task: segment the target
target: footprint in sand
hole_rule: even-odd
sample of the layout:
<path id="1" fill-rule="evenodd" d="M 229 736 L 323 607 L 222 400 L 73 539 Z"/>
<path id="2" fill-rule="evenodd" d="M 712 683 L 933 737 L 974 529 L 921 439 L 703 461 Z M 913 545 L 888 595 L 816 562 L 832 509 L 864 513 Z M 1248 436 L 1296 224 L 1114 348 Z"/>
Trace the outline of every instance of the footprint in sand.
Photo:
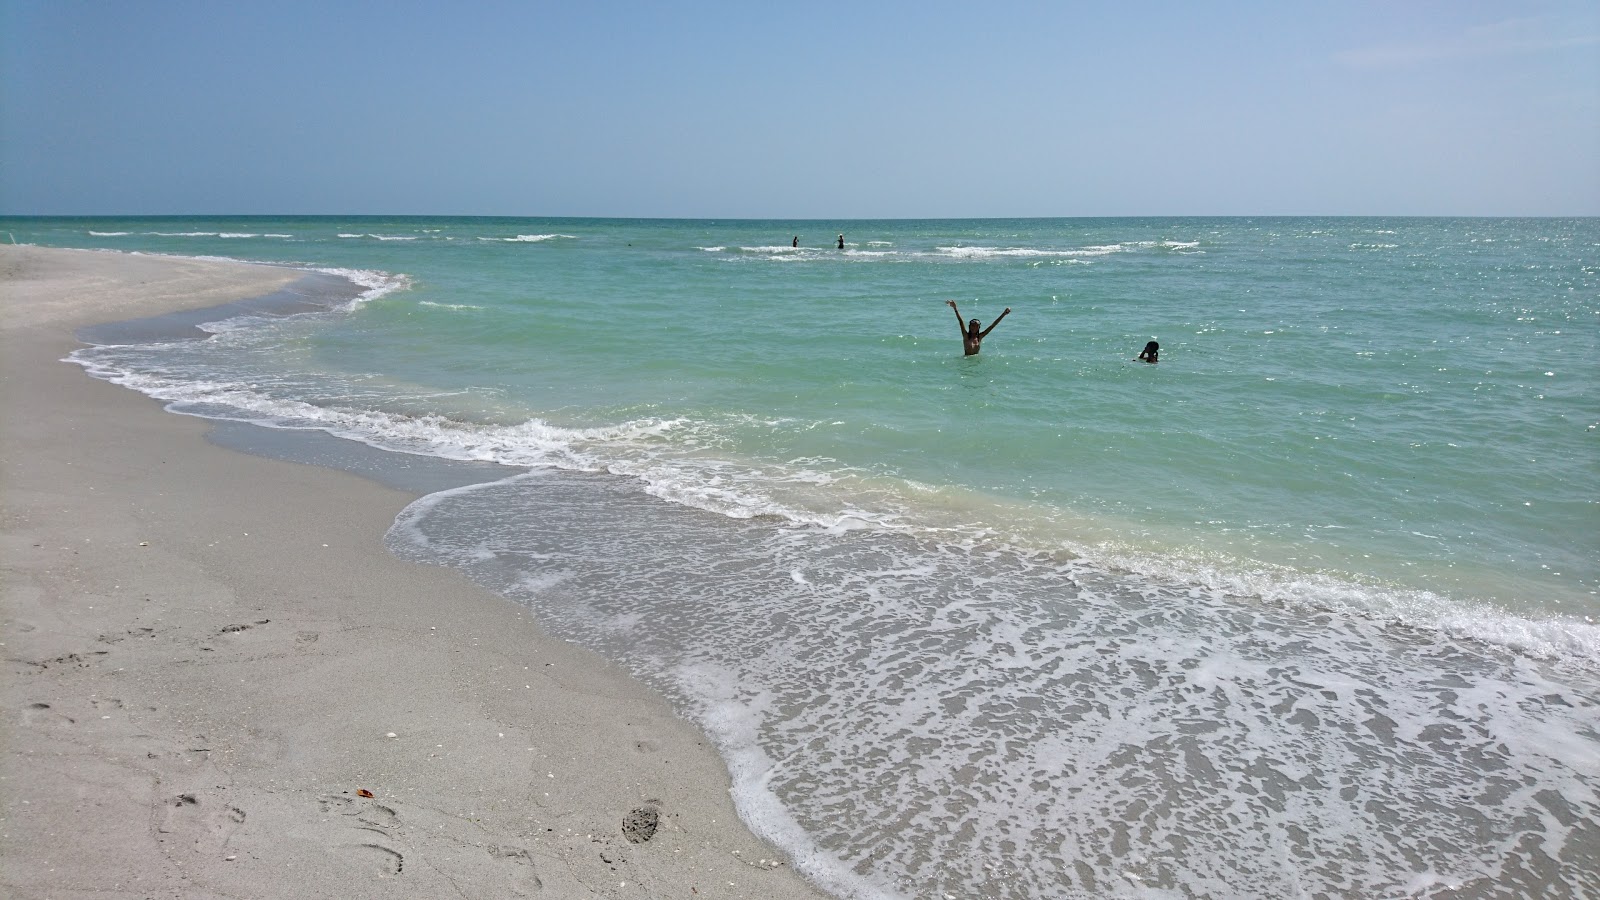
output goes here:
<path id="1" fill-rule="evenodd" d="M 154 629 L 149 627 L 140 627 L 127 630 L 120 634 L 107 633 L 99 635 L 97 641 L 108 644 L 116 644 L 130 637 L 138 638 L 147 637 L 153 637 L 155 633 Z"/>
<path id="2" fill-rule="evenodd" d="M 177 844 L 190 843 L 195 852 L 211 854 L 223 851 L 247 818 L 245 811 L 236 806 L 225 804 L 210 804 L 210 809 L 197 793 L 182 793 L 164 802 L 156 829 L 158 835 L 172 835 Z"/>
<path id="3" fill-rule="evenodd" d="M 334 813 L 352 818 L 360 825 L 351 826 L 364 830 L 375 831 L 386 836 L 401 825 L 401 818 L 394 809 L 369 799 L 352 797 L 347 795 L 325 795 L 318 800 L 321 811 L 325 813 Z"/>
<path id="4" fill-rule="evenodd" d="M 321 811 L 325 813 L 332 813 L 349 814 L 353 811 L 354 803 L 354 798 L 340 795 L 326 795 L 317 800 Z"/>
<path id="5" fill-rule="evenodd" d="M 22 717 L 23 724 L 27 726 L 65 726 L 75 724 L 75 719 L 54 710 L 51 704 L 43 702 L 35 702 L 27 705 L 23 710 Z"/>
<path id="6" fill-rule="evenodd" d="M 394 810 L 380 804 L 372 803 L 356 814 L 357 820 L 374 827 L 381 828 L 394 828 L 400 824 L 400 818 Z"/>
<path id="7" fill-rule="evenodd" d="M 404 865 L 404 856 L 399 852 L 376 843 L 346 844 L 342 849 L 356 858 L 376 867 L 380 875 L 403 875 Z"/>
<path id="8" fill-rule="evenodd" d="M 319 809 L 326 814 L 334 814 L 350 818 L 349 827 L 362 835 L 353 835 L 357 842 L 340 844 L 336 849 L 367 866 L 374 867 L 380 876 L 404 874 L 404 854 L 387 844 L 394 841 L 391 831 L 401 826 L 400 816 L 395 810 L 371 799 L 342 794 L 330 794 L 318 798 Z M 386 839 L 384 843 L 374 842 L 369 838 L 374 834 Z"/>
<path id="9" fill-rule="evenodd" d="M 81 653 L 69 653 L 52 659 L 40 661 L 33 661 L 28 663 L 42 670 L 60 667 L 87 668 L 100 661 L 99 658 L 108 655 L 109 651 L 100 650 Z"/>
<path id="10" fill-rule="evenodd" d="M 533 857 L 526 849 L 518 847 L 505 847 L 494 845 L 486 849 L 491 858 L 508 864 L 514 868 L 513 877 L 519 885 L 538 890 L 544 886 L 535 869 Z"/>

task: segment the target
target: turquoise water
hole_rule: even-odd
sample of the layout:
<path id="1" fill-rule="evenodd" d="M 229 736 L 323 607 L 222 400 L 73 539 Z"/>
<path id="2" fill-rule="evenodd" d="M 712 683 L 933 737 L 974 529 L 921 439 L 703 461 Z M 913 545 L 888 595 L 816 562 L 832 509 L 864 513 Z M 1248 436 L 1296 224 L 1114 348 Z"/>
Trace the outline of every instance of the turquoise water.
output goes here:
<path id="1" fill-rule="evenodd" d="M 18 242 L 248 259 L 347 271 L 371 289 L 361 301 L 329 314 L 223 322 L 210 340 L 98 348 L 79 356 L 89 370 L 172 402 L 176 411 L 328 431 L 391 449 L 536 467 L 529 476 L 424 498 L 395 525 L 395 552 L 461 567 L 538 612 L 549 627 L 611 653 L 670 694 L 718 740 L 734 771 L 743 814 L 836 892 L 983 895 L 1490 895 L 1495 884 L 1568 897 L 1599 889 L 1599 534 L 1600 220 L 1362 219 L 1165 219 L 799 222 L 425 218 L 3 220 Z M 985 323 L 1012 308 L 976 357 L 964 357 L 948 298 Z M 1132 360 L 1150 339 L 1162 344 L 1158 366 Z"/>

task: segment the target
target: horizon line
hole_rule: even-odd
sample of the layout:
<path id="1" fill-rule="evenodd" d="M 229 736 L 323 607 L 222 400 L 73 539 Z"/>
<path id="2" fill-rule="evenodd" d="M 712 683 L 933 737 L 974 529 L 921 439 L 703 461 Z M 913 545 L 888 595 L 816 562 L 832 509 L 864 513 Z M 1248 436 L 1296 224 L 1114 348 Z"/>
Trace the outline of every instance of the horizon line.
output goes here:
<path id="1" fill-rule="evenodd" d="M 1038 220 L 1097 219 L 1198 219 L 1327 218 L 1444 219 L 1581 219 L 1600 218 L 1600 213 L 1554 213 L 1520 214 L 1478 213 L 1465 214 L 1409 213 L 1248 213 L 1202 214 L 1188 213 L 1126 214 L 926 216 L 845 216 L 835 218 L 768 216 L 597 215 L 541 214 L 436 213 L 229 213 L 211 212 L 161 213 L 23 213 L 0 212 L 0 219 L 142 219 L 257 218 L 264 219 L 309 218 L 333 219 L 376 218 L 539 219 L 734 222 L 789 222 L 824 223 L 828 222 Z"/>

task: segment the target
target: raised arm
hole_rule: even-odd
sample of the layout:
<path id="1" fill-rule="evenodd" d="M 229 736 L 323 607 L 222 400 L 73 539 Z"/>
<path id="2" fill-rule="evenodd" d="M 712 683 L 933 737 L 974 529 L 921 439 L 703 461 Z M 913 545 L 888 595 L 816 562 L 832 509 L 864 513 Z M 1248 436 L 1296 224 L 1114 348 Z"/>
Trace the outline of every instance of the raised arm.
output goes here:
<path id="1" fill-rule="evenodd" d="M 958 326 L 964 335 L 966 331 L 965 321 L 962 317 L 954 300 L 947 300 L 947 304 L 955 313 L 958 322 Z"/>
<path id="2" fill-rule="evenodd" d="M 1011 311 L 1009 307 L 1006 307 L 1000 316 L 995 319 L 988 328 L 981 332 L 980 339 L 986 337 Z"/>

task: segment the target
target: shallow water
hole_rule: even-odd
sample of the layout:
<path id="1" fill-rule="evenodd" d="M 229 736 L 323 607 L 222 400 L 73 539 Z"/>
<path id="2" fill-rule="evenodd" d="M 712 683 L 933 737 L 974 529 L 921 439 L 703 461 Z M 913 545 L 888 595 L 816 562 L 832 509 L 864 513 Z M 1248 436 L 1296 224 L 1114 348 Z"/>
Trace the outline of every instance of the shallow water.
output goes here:
<path id="1" fill-rule="evenodd" d="M 390 535 L 400 555 L 462 567 L 483 583 L 531 606 L 546 626 L 621 659 L 679 701 L 714 735 L 732 764 L 741 808 L 766 835 L 797 852 L 802 869 L 835 889 L 923 896 L 1039 897 L 1171 891 L 1175 897 L 1392 896 L 1426 885 L 1459 896 L 1575 896 L 1599 886 L 1600 808 L 1594 790 L 1600 693 L 1591 677 L 1564 678 L 1517 656 L 1405 626 L 1301 608 L 992 547 L 960 548 L 903 534 L 838 533 L 760 520 L 741 522 L 647 498 L 625 479 L 538 474 L 434 495 L 410 507 Z"/>
<path id="2" fill-rule="evenodd" d="M 45 243 L 243 257 L 355 271 L 372 292 L 341 312 L 222 322 L 210 340 L 128 343 L 78 354 L 90 371 L 171 401 L 176 411 L 340 435 L 404 452 L 536 467 L 532 474 L 436 494 L 409 508 L 390 536 L 397 553 L 459 566 L 537 611 L 551 629 L 605 650 L 669 693 L 717 738 L 734 769 L 743 813 L 839 891 L 992 896 L 1581 895 L 1600 890 L 1600 757 L 1596 427 L 1600 221 L 1583 220 L 1282 219 L 800 223 L 438 219 L 8 220 L 7 229 Z M 986 321 L 1012 307 L 979 356 L 964 359 L 945 298 Z M 790 233 L 819 244 L 844 227 L 850 249 L 787 247 Z M 1130 360 L 1147 339 L 1162 342 L 1159 366 Z"/>

